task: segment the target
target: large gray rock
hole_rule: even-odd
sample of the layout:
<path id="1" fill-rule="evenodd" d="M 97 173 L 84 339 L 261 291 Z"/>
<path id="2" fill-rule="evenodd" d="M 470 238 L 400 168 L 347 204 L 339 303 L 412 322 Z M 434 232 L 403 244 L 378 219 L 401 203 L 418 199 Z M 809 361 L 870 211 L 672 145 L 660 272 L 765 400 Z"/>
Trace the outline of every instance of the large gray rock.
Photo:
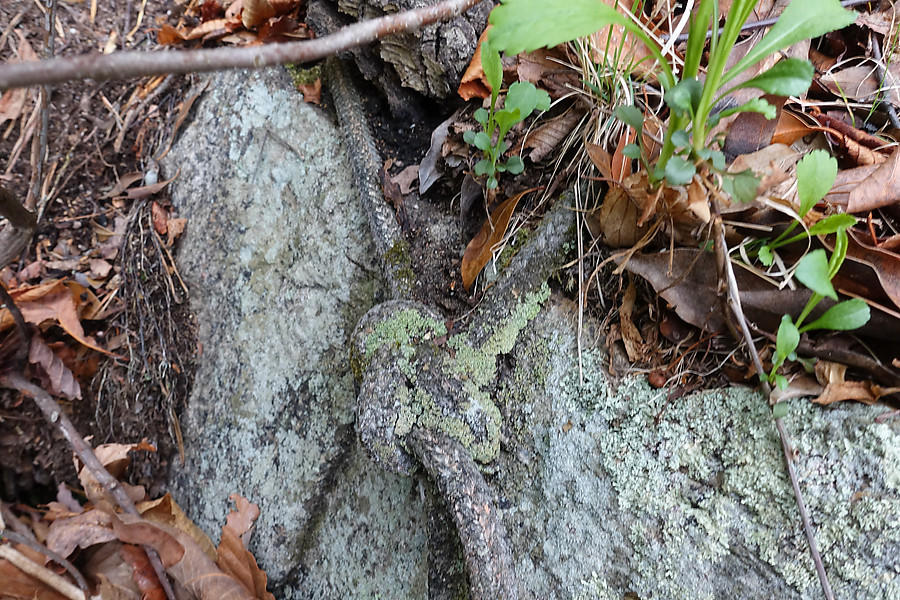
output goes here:
<path id="1" fill-rule="evenodd" d="M 230 493 L 240 493 L 263 508 L 252 547 L 281 598 L 372 598 L 427 599 L 426 493 L 419 480 L 393 476 L 375 466 L 358 445 L 353 425 L 354 385 L 350 372 L 348 336 L 359 318 L 377 299 L 376 266 L 337 131 L 326 113 L 301 103 L 278 72 L 219 75 L 167 162 L 167 169 L 183 168 L 173 191 L 177 209 L 190 220 L 179 254 L 181 271 L 191 288 L 203 353 L 184 427 L 187 465 L 172 467 L 173 491 L 199 525 L 214 535 L 224 520 Z M 484 468 L 511 538 L 522 598 L 619 598 L 631 590 L 641 598 L 821 598 L 784 467 L 770 411 L 759 395 L 745 388 L 706 392 L 667 402 L 664 394 L 633 378 L 614 385 L 604 373 L 605 356 L 588 343 L 579 367 L 573 307 L 545 291 L 515 298 L 507 323 L 499 313 L 490 340 L 463 356 L 466 339 L 447 340 L 468 363 L 482 369 L 473 379 L 489 385 L 503 418 L 500 458 Z M 839 598 L 900 598 L 900 421 L 874 422 L 883 409 L 851 405 L 821 408 L 796 400 L 786 421 L 798 452 L 797 467 L 829 575 Z"/>
<path id="2" fill-rule="evenodd" d="M 276 586 L 307 570 L 303 558 L 337 480 L 351 471 L 343 467 L 356 446 L 353 418 L 355 395 L 345 344 L 356 322 L 373 303 L 378 286 L 372 275 L 378 272 L 365 219 L 354 193 L 340 136 L 328 114 L 302 102 L 281 71 L 220 73 L 200 102 L 193 119 L 166 160 L 165 170 L 182 172 L 172 188 L 174 205 L 190 221 L 179 250 L 179 268 L 191 291 L 190 303 L 196 314 L 201 355 L 187 414 L 182 418 L 187 464 L 172 466 L 172 485 L 178 499 L 205 530 L 217 535 L 229 506 L 229 494 L 240 493 L 261 506 L 255 550 Z M 380 477 L 373 484 L 390 504 L 401 505 L 413 482 Z M 416 520 L 403 509 L 390 514 L 373 499 L 372 509 L 388 519 Z M 400 559 L 405 555 L 390 547 L 387 552 L 370 556 L 373 565 Z M 406 585 L 407 579 L 390 572 L 378 572 L 371 579 Z"/>

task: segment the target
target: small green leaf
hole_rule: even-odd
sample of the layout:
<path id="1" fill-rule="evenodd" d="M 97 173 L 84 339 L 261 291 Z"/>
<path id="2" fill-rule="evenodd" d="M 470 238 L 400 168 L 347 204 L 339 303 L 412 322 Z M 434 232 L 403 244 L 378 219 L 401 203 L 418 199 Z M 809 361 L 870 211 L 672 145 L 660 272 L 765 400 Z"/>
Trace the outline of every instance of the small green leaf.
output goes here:
<path id="1" fill-rule="evenodd" d="M 473 130 L 463 132 L 463 138 L 466 143 L 470 145 L 475 145 L 475 137 L 477 132 Z"/>
<path id="2" fill-rule="evenodd" d="M 536 107 L 537 110 L 543 112 L 549 110 L 551 102 L 550 96 L 546 90 L 540 89 L 536 91 L 538 96 Z"/>
<path id="3" fill-rule="evenodd" d="M 495 111 L 495 120 L 499 129 L 499 138 L 502 140 L 510 129 L 522 120 L 520 110 L 516 108 L 512 110 L 506 109 Z"/>
<path id="4" fill-rule="evenodd" d="M 760 261 L 763 265 L 767 267 L 772 265 L 774 261 L 774 258 L 771 247 L 769 245 L 765 245 L 760 248 L 758 253 L 758 257 Z"/>
<path id="5" fill-rule="evenodd" d="M 659 63 L 657 68 L 661 69 L 660 80 L 664 87 L 669 87 L 675 82 L 671 69 L 654 41 L 631 20 L 618 12 L 615 8 L 597 0 L 566 0 L 562 2 L 549 2 L 545 0 L 505 0 L 490 13 L 489 21 L 493 26 L 489 35 L 491 44 L 510 55 L 529 52 L 542 47 L 552 47 L 582 37 L 588 36 L 609 25 L 618 25 L 643 42 L 649 51 Z"/>
<path id="6" fill-rule="evenodd" d="M 774 373 L 772 377 L 774 383 L 779 389 L 784 390 L 787 388 L 788 382 L 784 376 L 780 374 Z"/>
<path id="7" fill-rule="evenodd" d="M 483 159 L 474 165 L 474 171 L 476 176 L 481 176 L 489 173 L 493 175 L 493 167 L 491 162 L 487 159 Z"/>
<path id="8" fill-rule="evenodd" d="M 489 189 L 495 189 L 498 185 L 498 181 L 496 177 L 492 175 L 490 176 L 489 176 L 486 183 L 486 187 Z"/>
<path id="9" fill-rule="evenodd" d="M 703 84 L 698 80 L 694 78 L 689 78 L 679 82 L 673 87 L 666 92 L 664 98 L 666 103 L 672 110 L 675 114 L 680 116 L 685 114 L 693 116 L 699 103 L 703 89 Z"/>
<path id="10" fill-rule="evenodd" d="M 798 195 L 800 202 L 800 216 L 804 215 L 830 191 L 836 179 L 838 165 L 836 159 L 824 150 L 814 150 L 805 156 L 797 163 L 796 172 L 798 187 Z"/>
<path id="11" fill-rule="evenodd" d="M 644 120 L 643 113 L 635 106 L 630 105 L 626 106 L 620 106 L 615 109 L 614 116 L 634 129 L 639 135 L 641 134 Z"/>
<path id="12" fill-rule="evenodd" d="M 870 308 L 863 300 L 855 298 L 838 303 L 831 307 L 820 317 L 802 328 L 801 331 L 806 331 L 820 329 L 835 331 L 853 330 L 865 325 L 870 317 Z"/>
<path id="13" fill-rule="evenodd" d="M 503 74 L 501 57 L 498 50 L 487 41 L 484 41 L 481 47 L 481 59 L 483 71 L 488 84 L 491 89 L 492 99 L 491 104 L 493 108 L 502 85 L 502 80 Z"/>
<path id="14" fill-rule="evenodd" d="M 829 216 L 815 223 L 809 230 L 809 236 L 824 235 L 828 235 L 839 231 L 848 229 L 857 223 L 857 219 L 854 217 L 845 213 L 837 213 Z"/>
<path id="15" fill-rule="evenodd" d="M 779 419 L 785 417 L 789 412 L 789 407 L 787 402 L 779 402 L 774 405 L 772 412 L 774 419 Z"/>
<path id="16" fill-rule="evenodd" d="M 473 140 L 473 144 L 479 149 L 483 151 L 487 151 L 491 146 L 491 139 L 485 132 L 481 131 L 476 133 Z"/>
<path id="17" fill-rule="evenodd" d="M 723 177 L 723 186 L 728 193 L 734 198 L 740 202 L 745 203 L 752 202 L 756 197 L 760 179 L 749 169 L 729 176 Z"/>
<path id="18" fill-rule="evenodd" d="M 484 108 L 478 108 L 474 114 L 474 118 L 479 124 L 484 125 L 486 124 L 489 118 L 489 111 Z"/>
<path id="19" fill-rule="evenodd" d="M 776 337 L 776 360 L 778 367 L 787 359 L 791 359 L 799 345 L 800 333 L 789 315 L 783 315 Z"/>
<path id="20" fill-rule="evenodd" d="M 537 106 L 538 98 L 537 89 L 532 83 L 520 81 L 512 84 L 509 88 L 505 100 L 504 109 L 508 111 L 513 111 L 518 109 L 520 116 L 523 119 L 530 115 Z"/>
<path id="21" fill-rule="evenodd" d="M 808 60 L 793 58 L 788 58 L 780 61 L 768 70 L 740 84 L 732 89 L 749 88 L 759 89 L 769 94 L 780 96 L 789 96 L 800 95 L 808 90 L 814 74 L 814 68 Z"/>
<path id="22" fill-rule="evenodd" d="M 775 118 L 777 114 L 776 108 L 768 102 L 762 98 L 755 98 L 741 105 L 731 108 L 723 110 L 711 116 L 709 120 L 709 126 L 714 127 L 722 119 L 734 114 L 745 112 L 753 112 L 762 114 L 767 120 L 771 120 Z"/>
<path id="23" fill-rule="evenodd" d="M 667 181 L 672 185 L 686 185 L 691 181 L 697 169 L 694 164 L 677 155 L 670 158 L 666 164 L 665 169 L 665 176 Z"/>
<path id="24" fill-rule="evenodd" d="M 702 148 L 697 151 L 698 156 L 704 161 L 711 162 L 714 168 L 720 170 L 725 170 L 725 158 L 724 153 L 718 150 L 714 150 L 707 148 Z"/>
<path id="25" fill-rule="evenodd" d="M 686 131 L 682 130 L 678 130 L 673 133 L 671 138 L 676 147 L 680 147 L 685 148 L 690 146 L 690 138 Z"/>
<path id="26" fill-rule="evenodd" d="M 515 175 L 523 172 L 524 168 L 524 164 L 520 156 L 511 156 L 505 164 L 506 170 L 510 173 Z"/>
<path id="27" fill-rule="evenodd" d="M 798 264 L 795 273 L 796 278 L 808 288 L 814 292 L 837 301 L 837 295 L 832 285 L 829 275 L 829 266 L 825 251 L 822 249 L 817 249 L 809 253 L 802 258 Z"/>
<path id="28" fill-rule="evenodd" d="M 641 150 L 639 146 L 634 143 L 630 143 L 625 146 L 622 151 L 623 156 L 631 159 L 636 160 L 640 159 L 641 154 Z"/>

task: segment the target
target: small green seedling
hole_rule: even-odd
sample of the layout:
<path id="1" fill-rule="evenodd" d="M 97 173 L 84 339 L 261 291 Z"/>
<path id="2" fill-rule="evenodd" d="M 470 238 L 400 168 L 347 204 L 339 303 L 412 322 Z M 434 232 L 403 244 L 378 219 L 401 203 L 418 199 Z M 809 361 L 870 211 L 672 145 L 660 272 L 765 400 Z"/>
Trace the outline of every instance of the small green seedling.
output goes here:
<path id="1" fill-rule="evenodd" d="M 487 188 L 492 189 L 498 186 L 497 175 L 502 172 L 518 174 L 524 170 L 524 164 L 520 156 L 513 156 L 503 163 L 500 159 L 509 147 L 504 139 L 511 128 L 532 114 L 535 110 L 544 111 L 549 110 L 550 98 L 546 91 L 537 89 L 531 82 L 515 82 L 508 88 L 503 109 L 497 109 L 497 101 L 502 82 L 502 65 L 500 55 L 487 41 L 482 43 L 481 52 L 482 66 L 491 91 L 490 111 L 480 107 L 474 115 L 477 122 L 482 125 L 482 131 L 468 131 L 464 133 L 464 141 L 482 151 L 484 156 L 474 167 L 475 175 L 479 177 L 487 175 Z"/>
<path id="2" fill-rule="evenodd" d="M 724 175 L 724 156 L 708 148 L 708 133 L 722 118 L 736 113 L 753 111 L 774 119 L 776 109 L 763 99 L 755 99 L 741 105 L 715 112 L 716 105 L 733 91 L 742 88 L 755 88 L 770 94 L 785 96 L 798 94 L 808 90 L 814 71 L 809 61 L 791 58 L 782 60 L 766 71 L 738 84 L 732 83 L 737 77 L 766 58 L 798 42 L 820 36 L 853 23 L 857 14 L 841 7 L 839 0 L 793 0 L 767 34 L 729 69 L 727 63 L 745 23 L 756 6 L 757 0 L 732 0 L 723 30 L 719 32 L 719 0 L 701 0 L 691 21 L 682 76 L 679 80 L 656 45 L 638 25 L 611 6 L 597 0 L 567 0 L 564 4 L 543 0 L 502 0 L 502 4 L 493 11 L 490 18 L 493 27 L 489 36 L 490 44 L 498 50 L 513 54 L 559 44 L 590 34 L 610 25 L 620 26 L 645 44 L 651 57 L 659 63 L 658 77 L 670 115 L 660 154 L 654 165 L 646 165 L 651 183 L 657 185 L 664 180 L 671 185 L 683 185 L 690 181 L 698 163 L 705 163 Z M 739 200 L 753 200 L 758 180 L 750 171 L 723 178 L 723 186 Z M 706 48 L 707 31 L 713 32 L 709 41 L 706 75 L 701 82 L 700 65 Z M 634 146 L 627 151 L 633 157 L 640 153 L 640 146 Z"/>
<path id="3" fill-rule="evenodd" d="M 796 266 L 794 273 L 797 279 L 813 292 L 802 312 L 795 321 L 788 315 L 783 315 L 776 337 L 776 348 L 771 371 L 765 379 L 783 389 L 787 386 L 787 379 L 776 371 L 788 360 L 796 360 L 796 351 L 802 333 L 813 330 L 830 330 L 835 331 L 856 329 L 868 322 L 870 315 L 869 307 L 864 301 L 856 298 L 836 303 L 812 323 L 802 324 L 813 310 L 825 297 L 838 301 L 832 282 L 845 258 L 849 241 L 847 229 L 856 223 L 856 218 L 845 214 L 836 214 L 818 222 L 805 232 L 790 236 L 797 222 L 775 240 L 767 244 L 760 250 L 759 257 L 762 263 L 772 265 L 773 254 L 778 247 L 816 235 L 835 234 L 834 252 L 828 258 L 824 249 L 817 249 L 805 255 Z M 837 174 L 837 162 L 824 151 L 814 151 L 799 162 L 797 168 L 798 191 L 801 217 L 823 198 L 833 185 Z"/>

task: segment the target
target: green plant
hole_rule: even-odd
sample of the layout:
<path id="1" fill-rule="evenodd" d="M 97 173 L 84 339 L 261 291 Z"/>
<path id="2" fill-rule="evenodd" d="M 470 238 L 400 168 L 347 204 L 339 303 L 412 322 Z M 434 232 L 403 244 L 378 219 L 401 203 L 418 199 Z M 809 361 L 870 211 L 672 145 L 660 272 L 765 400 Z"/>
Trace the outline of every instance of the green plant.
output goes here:
<path id="1" fill-rule="evenodd" d="M 856 298 L 836 303 L 815 320 L 804 325 L 805 319 L 825 297 L 838 301 L 832 282 L 846 256 L 848 241 L 847 229 L 856 223 L 856 218 L 845 214 L 836 214 L 819 221 L 808 230 L 793 236 L 789 235 L 797 226 L 797 220 L 782 234 L 773 241 L 765 245 L 759 253 L 762 264 L 772 265 L 773 259 L 772 254 L 781 246 L 817 235 L 835 234 L 834 249 L 829 259 L 824 249 L 817 249 L 805 255 L 798 263 L 794 272 L 797 279 L 813 292 L 805 307 L 796 320 L 787 315 L 783 315 L 776 337 L 775 353 L 767 380 L 783 389 L 787 383 L 785 377 L 777 372 L 786 360 L 795 360 L 801 333 L 813 330 L 851 330 L 862 326 L 869 320 L 870 314 L 869 308 L 864 301 Z M 804 216 L 833 186 L 837 172 L 837 161 L 823 150 L 808 153 L 797 165 L 798 196 L 800 201 L 800 217 Z"/>
<path id="2" fill-rule="evenodd" d="M 487 174 L 487 188 L 497 188 L 497 175 L 502 172 L 518 174 L 524 170 L 524 164 L 520 156 L 512 156 L 505 162 L 499 160 L 509 147 L 504 139 L 511 128 L 529 116 L 536 110 L 545 111 L 549 109 L 550 99 L 546 91 L 537 89 L 531 82 L 517 82 L 512 84 L 507 91 L 503 109 L 497 107 L 499 91 L 502 85 L 502 65 L 499 52 L 486 41 L 482 43 L 481 52 L 482 67 L 491 90 L 490 111 L 480 107 L 473 116 L 482 127 L 482 131 L 468 131 L 464 133 L 464 141 L 482 151 L 484 156 L 474 167 L 475 175 L 479 177 Z"/>
<path id="3" fill-rule="evenodd" d="M 839 0 L 794 0 L 784 11 L 776 24 L 746 55 L 730 68 L 726 67 L 741 30 L 756 4 L 756 0 L 733 0 L 723 30 L 719 33 L 718 0 L 701 0 L 690 26 L 683 72 L 680 81 L 652 40 L 632 21 L 599 0 L 569 0 L 561 4 L 543 0 L 505 0 L 491 14 L 490 44 L 499 51 L 515 53 L 567 42 L 611 25 L 620 26 L 643 41 L 660 66 L 659 80 L 665 92 L 664 99 L 671 112 L 660 155 L 653 166 L 645 162 L 651 184 L 657 185 L 665 180 L 672 185 L 688 184 L 696 170 L 696 164 L 702 162 L 723 174 L 724 156 L 708 147 L 708 134 L 721 118 L 740 112 L 759 112 L 772 119 L 775 115 L 774 106 L 758 98 L 736 107 L 714 112 L 717 103 L 735 90 L 749 87 L 777 95 L 792 95 L 804 92 L 812 82 L 813 68 L 809 61 L 789 58 L 778 62 L 770 69 L 743 82 L 729 86 L 737 77 L 767 57 L 797 42 L 818 36 L 853 23 L 856 13 L 842 9 Z M 745 171 L 722 181 L 727 191 L 743 201 L 755 197 L 756 177 Z M 705 80 L 700 80 L 700 65 L 706 46 L 706 33 L 712 28 Z M 640 143 L 627 151 L 632 156 L 642 155 Z M 625 114 L 620 107 L 616 116 Z"/>

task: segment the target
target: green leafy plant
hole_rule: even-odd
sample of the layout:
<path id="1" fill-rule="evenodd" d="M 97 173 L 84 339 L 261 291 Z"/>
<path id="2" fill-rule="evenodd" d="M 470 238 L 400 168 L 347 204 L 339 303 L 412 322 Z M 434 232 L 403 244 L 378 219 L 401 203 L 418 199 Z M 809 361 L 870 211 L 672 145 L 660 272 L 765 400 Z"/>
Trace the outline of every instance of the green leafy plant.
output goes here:
<path id="1" fill-rule="evenodd" d="M 487 176 L 487 187 L 492 189 L 498 186 L 497 175 L 502 172 L 518 174 L 524 170 L 524 164 L 520 156 L 512 156 L 505 162 L 500 159 L 509 147 L 504 139 L 511 128 L 532 114 L 535 110 L 544 111 L 549 110 L 550 98 L 546 91 L 537 89 L 531 82 L 517 82 L 512 84 L 507 91 L 503 109 L 497 107 L 497 102 L 502 82 L 502 65 L 499 52 L 486 41 L 482 43 L 481 52 L 482 67 L 491 90 L 490 111 L 480 107 L 473 116 L 482 127 L 482 131 L 468 131 L 464 133 L 464 141 L 482 151 L 484 156 L 474 167 L 475 176 Z"/>
<path id="2" fill-rule="evenodd" d="M 768 381 L 777 385 L 783 389 L 787 383 L 785 377 L 777 372 L 786 360 L 795 360 L 801 334 L 813 330 L 851 330 L 863 326 L 870 318 L 869 308 L 864 301 L 856 298 L 836 303 L 817 319 L 804 325 L 805 321 L 815 307 L 825 298 L 838 301 L 832 282 L 846 256 L 848 241 L 847 229 L 856 223 L 856 218 L 845 214 L 835 214 L 819 221 L 808 230 L 793 236 L 789 235 L 796 227 L 797 221 L 777 238 L 763 247 L 759 254 L 760 261 L 771 266 L 773 253 L 781 246 L 817 235 L 835 234 L 834 249 L 829 259 L 824 249 L 817 249 L 805 255 L 796 266 L 794 273 L 797 279 L 813 292 L 805 307 L 796 320 L 787 315 L 783 315 L 776 337 L 776 346 Z M 798 196 L 800 203 L 800 217 L 804 216 L 833 186 L 837 172 L 837 161 L 823 150 L 808 153 L 797 165 Z"/>
<path id="3" fill-rule="evenodd" d="M 654 165 L 645 164 L 651 183 L 658 184 L 665 180 L 674 186 L 689 182 L 700 162 L 708 163 L 716 171 L 723 172 L 724 156 L 708 147 L 708 134 L 721 118 L 740 112 L 757 112 L 774 119 L 776 109 L 763 99 L 755 99 L 739 106 L 715 112 L 716 104 L 738 88 L 755 88 L 774 95 L 792 95 L 804 92 L 812 82 L 813 68 L 809 61 L 789 58 L 776 63 L 772 68 L 741 83 L 729 85 L 740 75 L 767 57 L 797 42 L 818 36 L 853 23 L 856 14 L 841 7 L 839 0 L 794 0 L 784 11 L 776 24 L 746 55 L 730 68 L 726 67 L 741 30 L 756 4 L 756 0 L 733 0 L 721 34 L 717 0 L 701 0 L 690 25 L 684 68 L 679 80 L 655 44 L 639 26 L 612 7 L 597 0 L 569 0 L 560 4 L 541 0 L 505 0 L 491 14 L 490 44 L 499 51 L 516 53 L 567 42 L 611 25 L 620 26 L 643 42 L 660 67 L 659 80 L 665 92 L 664 99 L 671 112 L 660 154 Z M 743 201 L 755 197 L 756 177 L 746 172 L 722 181 L 727 191 Z M 706 46 L 707 30 L 711 30 L 705 79 L 700 80 L 700 65 Z M 642 150 L 639 144 L 627 150 L 630 156 L 638 156 Z M 616 115 L 622 118 L 624 113 L 620 107 Z"/>

